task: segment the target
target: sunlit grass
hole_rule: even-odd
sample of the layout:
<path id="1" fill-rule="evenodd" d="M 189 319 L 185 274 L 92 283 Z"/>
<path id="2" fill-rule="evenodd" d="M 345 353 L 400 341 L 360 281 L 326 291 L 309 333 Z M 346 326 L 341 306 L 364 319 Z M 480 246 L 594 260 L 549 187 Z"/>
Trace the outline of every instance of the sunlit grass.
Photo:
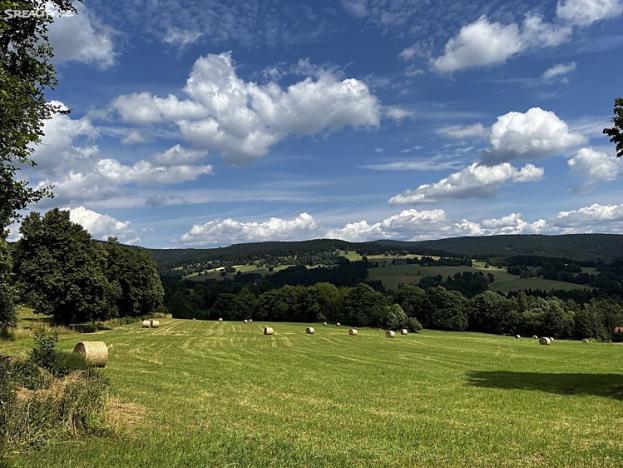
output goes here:
<path id="1" fill-rule="evenodd" d="M 106 340 L 111 350 L 107 373 L 119 400 L 144 406 L 146 415 L 133 428 L 112 438 L 73 441 L 19 456 L 10 461 L 18 466 L 405 466 L 421 465 L 502 466 L 548 465 L 559 466 L 614 466 L 622 464 L 623 378 L 620 368 L 622 345 L 557 341 L 551 346 L 540 346 L 533 340 L 478 334 L 427 331 L 387 340 L 380 330 L 361 329 L 358 337 L 348 337 L 346 327 L 316 325 L 316 335 L 305 335 L 305 324 L 274 323 L 275 337 L 262 336 L 263 323 L 217 322 L 162 320 L 160 329 L 141 329 L 138 323 L 98 334 L 61 336 L 61 347 L 70 350 L 78 339 Z M 31 339 L 26 338 L 0 343 L 1 352 L 25 354 Z"/>

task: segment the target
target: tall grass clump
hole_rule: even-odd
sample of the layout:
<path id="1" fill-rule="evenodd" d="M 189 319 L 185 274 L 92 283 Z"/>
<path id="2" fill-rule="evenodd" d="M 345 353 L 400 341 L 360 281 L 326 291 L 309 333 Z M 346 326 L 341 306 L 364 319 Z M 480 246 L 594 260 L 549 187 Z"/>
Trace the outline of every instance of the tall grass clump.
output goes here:
<path id="1" fill-rule="evenodd" d="M 35 344 L 27 361 L 0 355 L 0 457 L 5 456 L 11 451 L 19 451 L 43 445 L 52 440 L 96 434 L 106 433 L 106 404 L 109 394 L 109 382 L 98 371 L 88 368 L 82 356 L 56 350 L 57 336 L 38 333 L 35 337 Z"/>

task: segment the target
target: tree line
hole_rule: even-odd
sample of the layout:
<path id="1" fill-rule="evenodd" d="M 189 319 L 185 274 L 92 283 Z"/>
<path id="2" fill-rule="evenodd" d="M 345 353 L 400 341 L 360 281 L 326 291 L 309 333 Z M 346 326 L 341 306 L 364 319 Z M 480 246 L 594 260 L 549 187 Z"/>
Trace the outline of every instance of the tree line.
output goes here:
<path id="1" fill-rule="evenodd" d="M 34 212 L 23 220 L 20 231 L 21 238 L 12 249 L 12 271 L 15 300 L 34 308 L 35 312 L 52 315 L 55 323 L 66 324 L 106 320 L 115 317 L 147 315 L 162 310 L 164 292 L 155 263 L 146 250 L 121 246 L 114 237 L 105 242 L 95 242 L 83 227 L 70 221 L 68 211 L 53 209 L 44 215 Z M 12 303 L 10 307 L 4 307 L 0 320 L 0 326 L 8 327 L 15 324 L 15 308 Z"/>
<path id="2" fill-rule="evenodd" d="M 590 338 L 604 340 L 621 340 L 623 336 L 614 332 L 615 328 L 623 324 L 623 307 L 618 300 L 610 298 L 590 298 L 584 303 L 552 296 L 542 297 L 521 292 L 505 295 L 489 290 L 470 296 L 435 284 L 425 289 L 412 285 L 405 285 L 392 292 L 381 292 L 364 283 L 349 287 L 337 287 L 330 283 L 318 283 L 310 286 L 290 285 L 264 290 L 260 284 L 243 284 L 230 281 L 203 283 L 169 281 L 165 283 L 167 308 L 180 318 L 240 320 L 252 318 L 257 320 L 306 322 L 331 321 L 353 326 L 368 326 L 392 329 L 406 327 L 417 331 L 420 327 L 444 330 L 461 331 L 467 330 L 500 334 L 550 336 L 560 338 Z"/>

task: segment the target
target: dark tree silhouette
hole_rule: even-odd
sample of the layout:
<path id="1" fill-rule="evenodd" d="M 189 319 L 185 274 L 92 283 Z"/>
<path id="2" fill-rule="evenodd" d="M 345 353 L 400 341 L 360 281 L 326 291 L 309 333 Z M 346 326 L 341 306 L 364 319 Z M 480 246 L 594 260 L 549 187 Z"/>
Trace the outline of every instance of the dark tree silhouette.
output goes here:
<path id="1" fill-rule="evenodd" d="M 615 117 L 612 120 L 615 125 L 611 128 L 607 128 L 603 129 L 603 133 L 609 136 L 610 141 L 615 144 L 617 155 L 619 157 L 623 156 L 623 98 L 615 99 L 614 110 Z"/>

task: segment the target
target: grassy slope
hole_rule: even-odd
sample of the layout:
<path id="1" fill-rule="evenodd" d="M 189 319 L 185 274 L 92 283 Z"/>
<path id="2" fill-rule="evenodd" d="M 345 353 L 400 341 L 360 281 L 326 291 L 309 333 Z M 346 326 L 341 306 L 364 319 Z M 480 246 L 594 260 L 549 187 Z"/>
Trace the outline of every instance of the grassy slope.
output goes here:
<path id="1" fill-rule="evenodd" d="M 518 276 L 509 274 L 505 269 L 497 268 L 474 268 L 467 266 L 442 266 L 396 265 L 387 264 L 386 267 L 369 268 L 369 280 L 380 280 L 388 289 L 395 289 L 401 284 L 411 284 L 418 283 L 423 276 L 441 275 L 446 276 L 465 271 L 480 271 L 494 274 L 495 281 L 490 288 L 502 291 L 529 289 L 540 289 L 544 290 L 561 289 L 566 290 L 587 288 L 587 286 L 560 281 L 540 279 L 522 279 Z"/>
<path id="2" fill-rule="evenodd" d="M 361 330 L 359 337 L 347 337 L 345 328 L 317 326 L 317 335 L 305 336 L 303 324 L 274 324 L 276 337 L 261 336 L 261 324 L 164 320 L 160 329 L 141 329 L 137 324 L 87 337 L 104 340 L 111 346 L 110 363 L 105 371 L 121 399 L 145 405 L 148 415 L 131 433 L 108 439 L 95 439 L 59 445 L 14 459 L 16 466 L 295 466 L 520 465 L 526 464 L 612 466 L 623 464 L 621 437 L 623 381 L 619 363 L 622 346 L 559 341 L 547 348 L 531 340 L 466 333 L 425 332 L 389 340 L 378 330 Z M 0 351 L 23 352 L 29 343 L 25 339 L 12 343 L 0 342 Z M 62 336 L 62 347 L 69 349 L 81 336 Z"/>

